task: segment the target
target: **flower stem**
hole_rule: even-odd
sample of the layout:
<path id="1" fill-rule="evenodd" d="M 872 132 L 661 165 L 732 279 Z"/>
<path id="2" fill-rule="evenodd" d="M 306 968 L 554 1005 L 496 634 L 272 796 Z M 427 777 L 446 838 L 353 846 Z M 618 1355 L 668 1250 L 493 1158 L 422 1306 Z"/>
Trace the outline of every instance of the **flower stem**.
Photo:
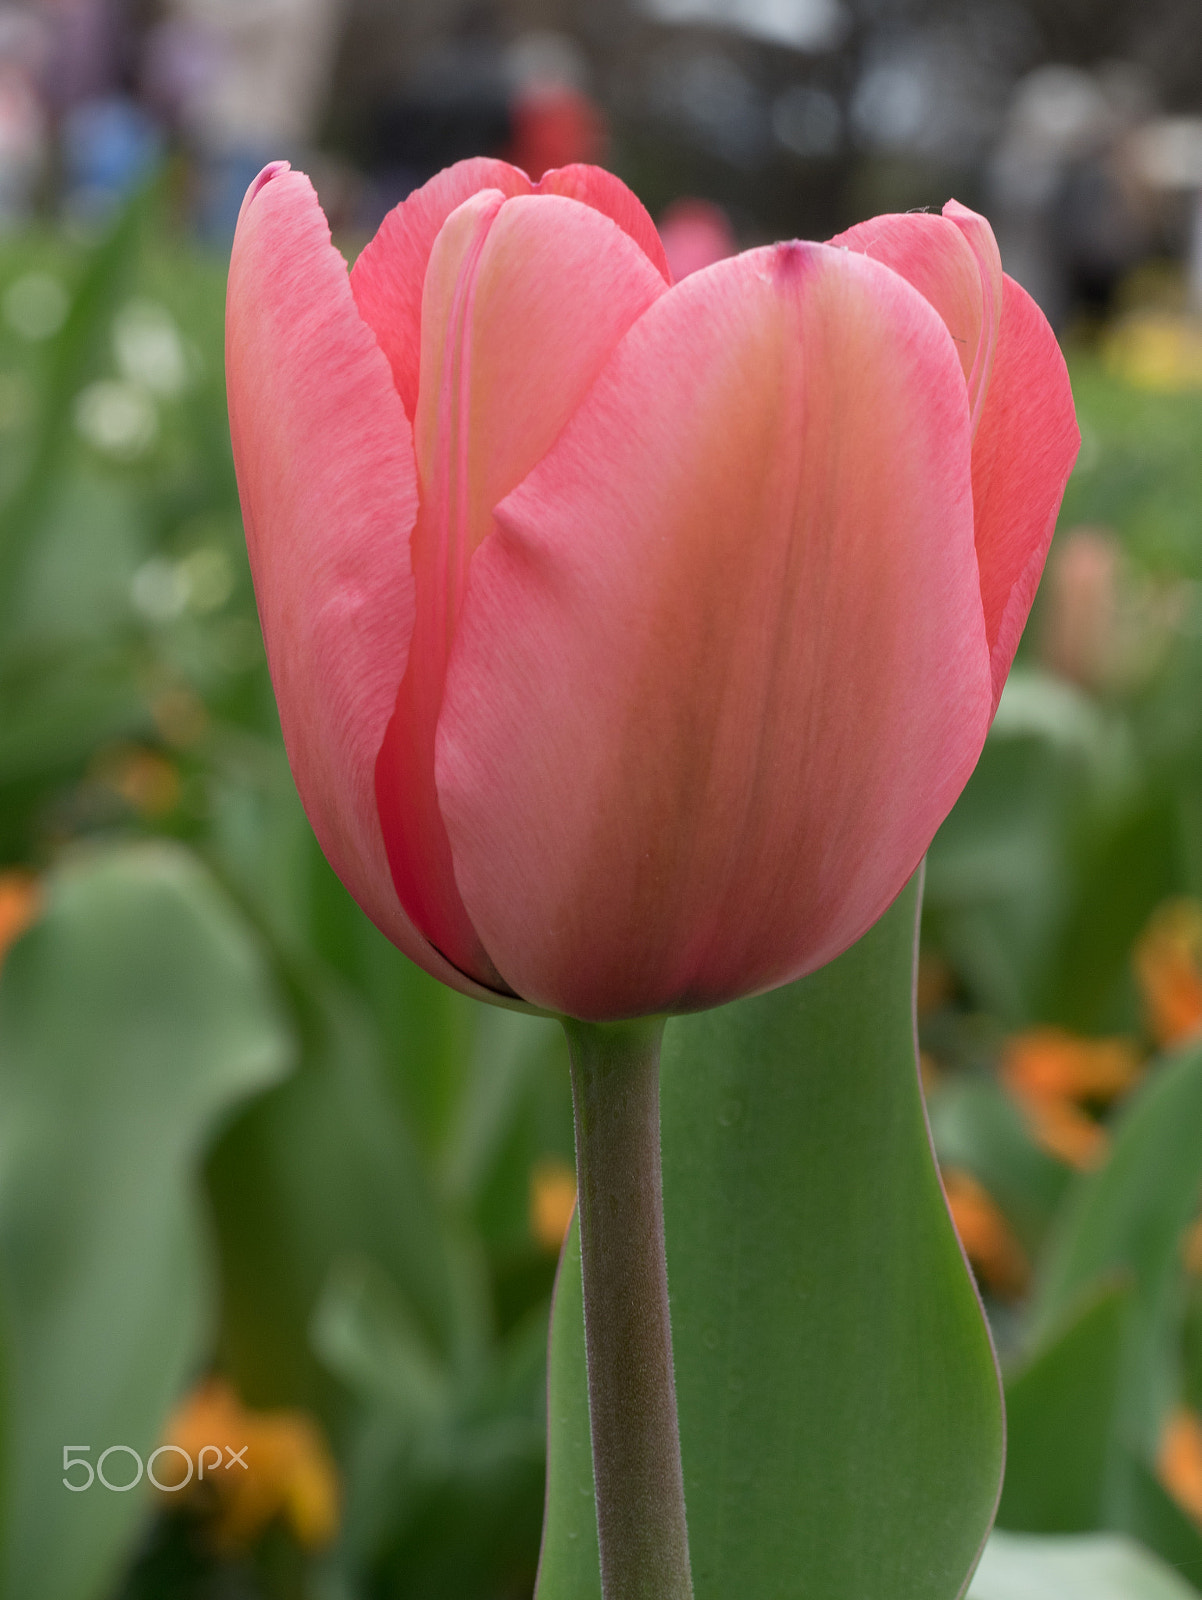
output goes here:
<path id="1" fill-rule="evenodd" d="M 563 1019 L 571 1053 L 590 1419 L 603 1600 L 691 1600 L 692 1592 L 675 1391 L 664 1241 L 659 1112 L 659 1052 L 664 1020 L 658 1018 L 611 1024 L 593 1024 Z"/>

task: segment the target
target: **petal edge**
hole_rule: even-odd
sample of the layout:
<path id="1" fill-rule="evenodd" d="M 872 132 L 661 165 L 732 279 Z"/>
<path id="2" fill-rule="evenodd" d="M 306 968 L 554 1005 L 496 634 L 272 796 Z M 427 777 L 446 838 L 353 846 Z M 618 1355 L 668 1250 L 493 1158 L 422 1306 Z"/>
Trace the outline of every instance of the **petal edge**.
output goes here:
<path id="1" fill-rule="evenodd" d="M 297 787 L 320 843 L 337 873 L 377 926 L 415 961 L 454 987 L 479 993 L 414 930 L 396 898 L 385 856 L 372 780 L 375 758 L 404 666 L 413 611 L 406 537 L 416 512 L 416 481 L 410 432 L 383 356 L 354 306 L 342 257 L 335 250 L 311 184 L 302 174 L 278 168 L 253 185 L 240 220 L 231 257 L 225 335 L 231 434 L 252 572 L 283 732 Z"/>

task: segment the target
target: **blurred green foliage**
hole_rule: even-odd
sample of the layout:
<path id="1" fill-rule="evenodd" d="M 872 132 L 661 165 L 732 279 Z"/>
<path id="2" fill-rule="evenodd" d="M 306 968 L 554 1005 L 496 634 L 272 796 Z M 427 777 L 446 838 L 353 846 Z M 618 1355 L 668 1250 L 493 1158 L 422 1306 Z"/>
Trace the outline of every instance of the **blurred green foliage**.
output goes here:
<path id="1" fill-rule="evenodd" d="M 573 1152 L 567 1066 L 553 1025 L 472 1005 L 416 971 L 365 921 L 321 858 L 291 786 L 257 628 L 226 428 L 221 362 L 224 267 L 176 237 L 170 192 L 153 188 L 101 239 L 32 232 L 0 240 L 0 872 L 33 872 L 44 914 L 5 958 L 0 993 L 0 1338 L 3 1432 L 0 1519 L 8 1594 L 45 1600 L 190 1600 L 194 1598 L 499 1600 L 532 1592 L 543 1508 L 545 1344 L 556 1240 L 532 1221 L 532 1195 L 561 1186 Z M 1083 1112 L 1111 1143 L 1101 1170 L 1082 1173 L 1046 1145 L 999 1070 L 1008 1039 L 1037 1025 L 1129 1038 L 1154 1055 L 1131 953 L 1157 907 L 1202 891 L 1202 395 L 1140 391 L 1085 350 L 1071 360 L 1085 443 L 1060 524 L 1104 527 L 1115 554 L 1111 660 L 1069 672 L 1056 652 L 1059 589 L 1046 585 L 981 765 L 929 855 L 923 955 L 940 980 L 921 1008 L 933 1130 L 942 1160 L 979 1183 L 1032 1269 L 1025 1294 L 984 1289 L 1012 1388 L 1013 1444 L 1002 1522 L 1027 1533 L 1130 1532 L 1202 1583 L 1202 1537 L 1157 1480 L 1156 1437 L 1168 1405 L 1202 1405 L 1202 1293 L 1180 1250 L 1202 1183 L 1197 1055 L 1159 1062 L 1116 1118 L 1093 1104 Z M 332 1546 L 310 1548 L 285 1518 L 241 1545 L 219 1539 L 211 1504 L 132 1492 L 73 1496 L 61 1486 L 62 1445 L 152 1447 L 175 1401 L 217 1369 L 252 1409 L 300 1408 L 320 1423 L 342 1480 L 340 1531 Z M 103 992 L 71 1001 L 70 964 L 84 948 L 110 960 Z M 131 1361 L 131 1326 L 169 1330 Z M 188 1018 L 176 1049 L 153 1032 Z"/>
<path id="2" fill-rule="evenodd" d="M 1202 1197 L 1202 1055 L 1159 1052 L 1200 1026 L 1199 950 L 1180 948 L 1181 971 L 1171 971 L 1165 950 L 1150 954 L 1149 930 L 1175 906 L 1191 927 L 1202 882 L 1202 395 L 1164 391 L 1123 370 L 1104 339 L 1069 356 L 1084 441 L 1030 625 L 979 767 L 930 851 L 923 936 L 937 991 L 919 1006 L 933 1130 L 941 1161 L 980 1184 L 993 1228 L 1007 1232 L 1027 1270 L 1024 1292 L 990 1272 L 990 1244 L 966 1229 L 1006 1368 L 1010 1448 L 998 1526 L 1030 1534 L 1073 1535 L 1109 1530 L 1136 1538 L 1202 1588 L 1202 1537 L 1183 1505 L 1197 1452 L 1191 1435 L 1174 1458 L 1165 1445 L 1170 1420 L 1202 1398 L 1198 1261 L 1189 1239 Z M 1144 1076 L 1135 1093 L 1088 1088 L 1088 1051 L 1125 1050 Z M 1038 1563 L 1024 1576 L 1022 1545 L 1002 1543 L 1016 1576 L 999 1560 L 973 1593 L 1036 1592 Z M 1084 1075 L 1079 1089 L 1050 1093 L 1021 1082 L 1024 1058 L 1029 1071 Z M 1170 984 L 1186 1025 L 1170 1033 L 1156 985 Z M 1083 1543 L 1081 1593 L 1107 1593 L 1106 1558 L 1091 1579 Z M 1153 1576 L 1132 1573 L 1113 1592 L 1152 1593 Z M 1076 1593 L 1054 1555 L 1048 1573 L 1057 1593 Z"/>
<path id="3" fill-rule="evenodd" d="M 545 1327 L 557 1249 L 530 1224 L 534 1175 L 571 1170 L 571 1103 L 559 1032 L 551 1024 L 476 1007 L 416 971 L 363 918 L 321 858 L 290 783 L 255 615 L 226 426 L 222 361 L 224 267 L 173 237 L 167 194 L 150 191 L 99 241 L 30 234 L 0 243 L 0 868 L 37 872 L 50 908 L 4 964 L 4 1003 L 20 1013 L 37 956 L 74 885 L 123 877 L 135 841 L 158 840 L 166 873 L 186 879 L 184 922 L 218 915 L 253 956 L 252 993 L 236 1003 L 213 976 L 181 956 L 195 988 L 207 985 L 229 1048 L 251 1046 L 254 1013 L 273 1016 L 291 1057 L 287 1077 L 263 1091 L 263 1069 L 206 1115 L 139 1089 L 132 1056 L 121 1074 L 103 1067 L 105 1024 L 82 1002 L 44 1001 L 80 1030 L 73 1044 L 46 1042 L 52 1065 L 26 1069 L 3 1022 L 5 1134 L 0 1177 L 0 1304 L 12 1424 L 3 1473 L 10 1594 L 68 1597 L 394 1593 L 478 1597 L 528 1593 L 533 1586 L 543 1502 Z M 243 1548 L 222 1548 L 201 1505 L 178 1508 L 146 1490 L 73 1496 L 61 1486 L 63 1444 L 154 1446 L 169 1406 L 216 1365 L 251 1408 L 302 1407 L 321 1422 L 343 1476 L 342 1531 L 333 1549 L 307 1550 L 278 1527 Z M 68 1260 L 31 1266 L 41 1208 L 23 1121 L 58 1116 L 102 1150 L 52 1214 L 111 1201 L 168 1226 L 156 1188 L 165 1164 L 185 1184 L 197 1266 L 94 1217 L 76 1228 L 76 1282 Z M 140 1027 L 138 1048 L 196 1082 L 200 1025 L 154 966 L 164 934 L 149 920 L 144 956 L 128 955 L 184 1036 L 177 1050 Z M 153 1303 L 170 1309 L 179 1331 L 129 1371 L 129 1318 Z M 86 936 L 120 950 L 119 904 Z M 23 1443 L 34 1412 L 44 1416 L 36 1466 Z M 184 1137 L 202 1160 L 182 1166 L 171 1154 Z M 45 1383 L 57 1386 L 52 1411 L 37 1399 Z M 79 1168 L 68 1142 L 56 1160 Z"/>

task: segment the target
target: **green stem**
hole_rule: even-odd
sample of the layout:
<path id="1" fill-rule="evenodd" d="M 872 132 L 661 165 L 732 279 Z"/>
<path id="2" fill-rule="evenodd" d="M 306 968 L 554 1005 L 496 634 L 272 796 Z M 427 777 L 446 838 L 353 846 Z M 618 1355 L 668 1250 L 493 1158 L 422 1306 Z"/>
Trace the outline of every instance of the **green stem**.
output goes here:
<path id="1" fill-rule="evenodd" d="M 665 1022 L 660 1018 L 613 1024 L 592 1024 L 563 1019 L 571 1052 L 590 1418 L 603 1600 L 691 1600 L 692 1593 L 676 1405 L 664 1242 L 659 1115 L 659 1048 Z"/>

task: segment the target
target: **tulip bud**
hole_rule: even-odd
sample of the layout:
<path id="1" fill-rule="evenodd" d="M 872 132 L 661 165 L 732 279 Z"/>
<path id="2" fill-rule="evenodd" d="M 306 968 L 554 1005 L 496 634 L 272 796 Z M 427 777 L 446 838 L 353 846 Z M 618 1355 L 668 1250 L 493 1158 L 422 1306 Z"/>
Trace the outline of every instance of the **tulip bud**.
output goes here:
<path id="1" fill-rule="evenodd" d="M 1022 629 L 1079 440 L 1065 368 L 1046 320 L 1002 268 L 989 225 L 968 210 L 875 218 L 826 245 L 793 242 L 719 260 L 674 285 L 651 220 L 617 178 L 582 165 L 547 173 L 538 185 L 505 163 L 477 160 L 444 171 L 395 209 L 347 276 L 307 179 L 277 164 L 255 181 L 244 205 L 231 260 L 227 345 L 231 427 L 252 568 L 286 743 L 302 799 L 333 867 L 382 930 L 427 970 L 466 992 L 598 1021 L 706 1007 L 798 978 L 841 953 L 883 913 L 912 873 L 975 764 Z"/>
<path id="2" fill-rule="evenodd" d="M 662 242 L 636 199 L 607 172 L 577 165 L 531 180 L 505 163 L 475 160 L 445 171 L 395 209 L 347 277 L 306 178 L 269 168 L 247 194 L 231 258 L 227 343 L 231 428 L 256 593 L 287 747 L 302 798 L 329 860 L 376 923 L 424 968 L 467 992 L 561 1013 L 571 1046 L 590 1421 L 602 1587 L 606 1600 L 692 1600 L 673 1374 L 660 1173 L 658 1055 L 664 1013 L 714 1005 L 801 977 L 839 954 L 874 923 L 909 879 L 976 761 L 1032 599 L 1078 438 L 1065 369 L 1045 319 L 1002 269 L 989 225 L 953 202 L 942 216 L 881 217 L 827 245 L 792 242 L 713 262 L 673 285 Z"/>

